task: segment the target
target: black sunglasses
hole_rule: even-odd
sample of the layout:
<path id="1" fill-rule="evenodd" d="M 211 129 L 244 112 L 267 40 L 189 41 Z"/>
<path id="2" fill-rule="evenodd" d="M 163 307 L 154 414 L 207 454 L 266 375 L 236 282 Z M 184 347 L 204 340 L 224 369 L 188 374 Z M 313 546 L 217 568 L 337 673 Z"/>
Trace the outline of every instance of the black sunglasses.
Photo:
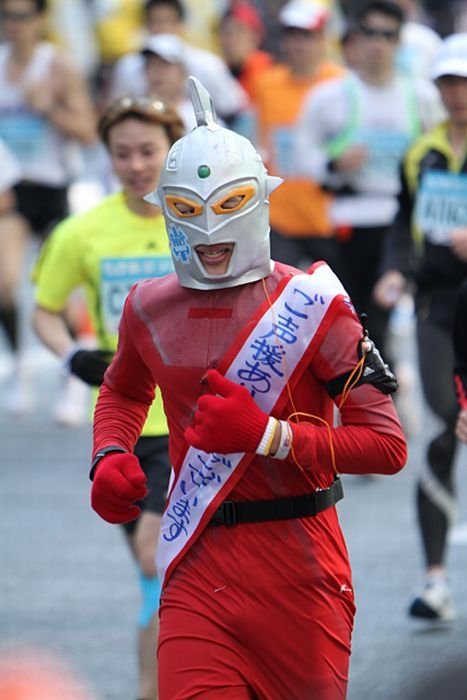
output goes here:
<path id="1" fill-rule="evenodd" d="M 394 42 L 399 38 L 399 29 L 390 30 L 386 30 L 370 27 L 366 25 L 360 25 L 360 30 L 362 34 L 369 38 L 382 38 L 389 42 L 389 41 Z"/>

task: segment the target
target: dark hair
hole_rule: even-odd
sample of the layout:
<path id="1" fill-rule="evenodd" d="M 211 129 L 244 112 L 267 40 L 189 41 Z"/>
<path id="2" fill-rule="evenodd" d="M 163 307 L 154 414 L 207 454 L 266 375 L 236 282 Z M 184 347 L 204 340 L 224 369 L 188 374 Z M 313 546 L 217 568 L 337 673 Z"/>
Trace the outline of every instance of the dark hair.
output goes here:
<path id="1" fill-rule="evenodd" d="M 113 102 L 103 111 L 98 123 L 98 133 L 103 143 L 108 147 L 111 128 L 129 118 L 133 118 L 143 122 L 163 126 L 171 145 L 185 134 L 185 128 L 180 116 L 176 110 L 167 106 L 161 101 L 146 97 L 140 98 L 135 98 L 124 96 Z"/>
<path id="2" fill-rule="evenodd" d="M 405 15 L 403 9 L 395 2 L 391 2 L 391 0 L 372 0 L 362 5 L 356 15 L 356 19 L 359 24 L 364 23 L 368 15 L 374 13 L 382 14 L 395 20 L 401 25 L 402 25 L 405 19 Z"/>
<path id="3" fill-rule="evenodd" d="M 30 0 L 34 6 L 35 11 L 39 14 L 42 14 L 47 12 L 48 8 L 48 0 Z M 5 0 L 0 0 L 0 6 L 4 6 Z"/>
<path id="4" fill-rule="evenodd" d="M 176 11 L 179 16 L 180 20 L 184 21 L 186 17 L 186 12 L 185 7 L 180 0 L 146 0 L 143 9 L 144 17 L 148 18 L 147 17 L 150 11 L 154 8 L 162 6 L 168 6 L 172 8 Z"/>

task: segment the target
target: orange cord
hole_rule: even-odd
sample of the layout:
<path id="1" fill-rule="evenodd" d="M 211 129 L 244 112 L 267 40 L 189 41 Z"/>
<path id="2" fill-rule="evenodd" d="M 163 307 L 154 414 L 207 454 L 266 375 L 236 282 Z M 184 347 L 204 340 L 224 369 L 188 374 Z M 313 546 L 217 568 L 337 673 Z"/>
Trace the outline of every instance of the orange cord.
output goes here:
<path id="1" fill-rule="evenodd" d="M 287 391 L 290 403 L 294 411 L 287 417 L 287 422 L 293 418 L 298 418 L 302 417 L 314 420 L 324 424 L 328 432 L 331 461 L 336 474 L 337 470 L 335 456 L 335 452 L 331 427 L 327 421 L 322 417 L 304 412 L 297 411 L 290 388 L 288 372 L 283 353 L 280 353 L 284 373 L 286 380 Z M 358 382 L 362 374 L 367 351 L 363 347 L 363 354 L 359 361 L 350 374 L 344 386 L 338 408 L 340 410 L 347 399 L 352 389 Z M 262 281 L 264 292 L 273 316 L 274 335 L 278 349 L 280 344 L 276 332 L 276 324 L 273 307 L 266 286 L 265 281 L 263 277 Z M 297 459 L 293 447 L 293 440 L 291 446 L 291 453 L 294 461 L 307 479 L 308 478 L 304 468 Z M 297 420 L 296 423 L 299 424 L 301 420 Z"/>

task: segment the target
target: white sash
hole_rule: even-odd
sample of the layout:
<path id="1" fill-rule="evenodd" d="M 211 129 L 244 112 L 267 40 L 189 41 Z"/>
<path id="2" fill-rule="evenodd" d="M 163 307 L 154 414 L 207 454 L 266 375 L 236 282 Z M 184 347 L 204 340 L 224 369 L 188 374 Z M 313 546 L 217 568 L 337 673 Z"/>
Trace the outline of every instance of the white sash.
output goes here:
<path id="1" fill-rule="evenodd" d="M 286 388 L 300 369 L 300 363 L 307 354 L 306 367 L 309 363 L 308 352 L 320 329 L 334 299 L 338 296 L 348 296 L 341 283 L 326 264 L 320 263 L 312 268 L 311 274 L 299 274 L 289 279 L 280 294 L 259 319 L 254 328 L 243 341 L 224 375 L 235 382 L 246 386 L 260 408 L 269 415 L 273 413 Z M 242 453 L 224 455 L 204 452 L 189 445 L 171 491 L 162 520 L 156 559 L 156 563 L 160 580 L 165 582 L 178 562 L 202 531 L 216 510 L 241 477 L 254 455 Z M 287 377 L 282 369 L 287 367 Z"/>

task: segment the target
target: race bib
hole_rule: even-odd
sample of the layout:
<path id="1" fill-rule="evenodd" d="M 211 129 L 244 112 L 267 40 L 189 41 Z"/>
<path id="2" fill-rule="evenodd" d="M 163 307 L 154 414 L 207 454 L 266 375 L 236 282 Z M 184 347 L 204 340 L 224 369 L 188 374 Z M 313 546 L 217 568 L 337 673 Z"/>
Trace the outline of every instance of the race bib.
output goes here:
<path id="1" fill-rule="evenodd" d="M 273 143 L 274 155 L 277 173 L 281 176 L 293 175 L 295 171 L 294 162 L 294 139 L 292 130 L 288 128 L 284 127 L 275 129 L 273 133 Z"/>
<path id="2" fill-rule="evenodd" d="M 450 245 L 451 234 L 454 229 L 467 227 L 467 176 L 461 174 L 437 171 L 423 173 L 416 202 L 415 213 L 415 224 L 423 233 L 425 239 L 436 245 Z"/>
<path id="3" fill-rule="evenodd" d="M 360 129 L 356 135 L 354 143 L 362 145 L 367 149 L 368 158 L 359 176 L 364 179 L 366 188 L 377 191 L 390 189 L 392 191 L 398 179 L 399 167 L 405 151 L 409 143 L 409 137 L 407 133 L 392 131 L 386 131 L 378 129 Z"/>
<path id="4" fill-rule="evenodd" d="M 0 137 L 14 154 L 20 163 L 25 165 L 41 156 L 45 148 L 47 130 L 45 120 L 41 117 L 28 111 L 16 110 L 9 113 L 3 113 L 0 117 Z"/>
<path id="5" fill-rule="evenodd" d="M 102 258 L 101 263 L 101 285 L 102 313 L 105 330 L 109 335 L 117 335 L 124 303 L 129 291 L 134 284 L 144 279 L 165 276 L 174 270 L 171 256 L 152 256 L 150 257 L 128 258 Z"/>

